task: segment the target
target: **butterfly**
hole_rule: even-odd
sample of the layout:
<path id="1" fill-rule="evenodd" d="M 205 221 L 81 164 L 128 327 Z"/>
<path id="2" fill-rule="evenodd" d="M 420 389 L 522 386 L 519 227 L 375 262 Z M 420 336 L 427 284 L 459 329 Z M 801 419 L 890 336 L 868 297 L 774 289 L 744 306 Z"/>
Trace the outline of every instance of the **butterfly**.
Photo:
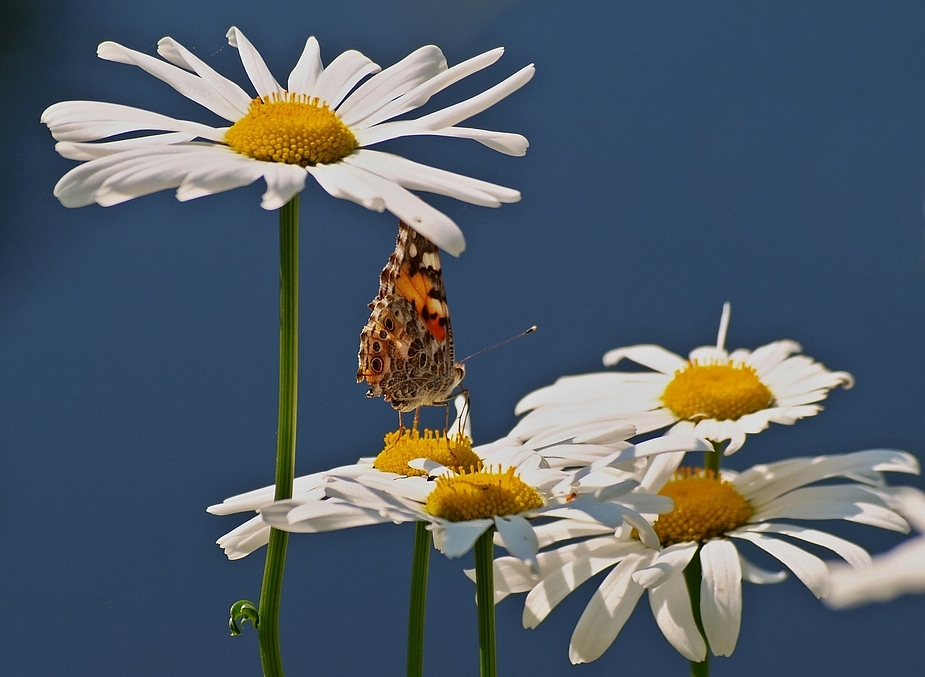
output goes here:
<path id="1" fill-rule="evenodd" d="M 452 332 L 442 275 L 438 247 L 404 223 L 400 221 L 395 250 L 381 274 L 379 292 L 369 306 L 372 312 L 360 335 L 357 381 L 369 383 L 368 397 L 381 397 L 400 413 L 415 410 L 415 425 L 421 406 L 444 405 L 465 376 L 465 366 L 455 361 Z"/>

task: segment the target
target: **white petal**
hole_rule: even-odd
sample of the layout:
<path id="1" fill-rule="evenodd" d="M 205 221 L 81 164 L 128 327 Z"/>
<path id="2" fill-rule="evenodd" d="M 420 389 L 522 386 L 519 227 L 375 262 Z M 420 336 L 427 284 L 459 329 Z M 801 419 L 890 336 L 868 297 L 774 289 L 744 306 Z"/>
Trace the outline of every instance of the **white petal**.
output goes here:
<path id="1" fill-rule="evenodd" d="M 574 664 L 589 662 L 598 659 L 613 642 L 632 612 L 644 589 L 633 580 L 632 575 L 638 568 L 648 562 L 648 557 L 644 555 L 629 555 L 609 573 L 593 596 L 583 613 L 572 635 L 569 650 L 570 661 Z"/>
<path id="2" fill-rule="evenodd" d="M 450 127 L 483 111 L 506 97 L 527 83 L 533 77 L 534 71 L 533 65 L 529 65 L 493 87 L 472 98 L 414 120 L 384 123 L 365 129 L 360 129 L 356 131 L 357 140 L 361 146 L 367 146 L 387 140 L 412 135 L 424 135 Z"/>
<path id="3" fill-rule="evenodd" d="M 529 146 L 528 140 L 522 135 L 514 133 L 496 131 L 465 127 L 454 127 L 428 132 L 431 135 L 475 140 L 489 148 L 507 155 L 518 157 L 524 156 Z"/>
<path id="4" fill-rule="evenodd" d="M 696 553 L 699 546 L 696 542 L 687 542 L 672 545 L 664 548 L 647 568 L 637 571 L 633 576 L 635 581 L 647 589 L 655 588 L 671 578 L 680 575 Z"/>
<path id="5" fill-rule="evenodd" d="M 683 358 L 657 345 L 643 344 L 610 350 L 603 357 L 603 365 L 608 366 L 614 366 L 624 359 L 629 359 L 639 364 L 664 374 L 672 376 L 678 370 L 683 368 L 686 362 Z"/>
<path id="6" fill-rule="evenodd" d="M 286 92 L 275 80 L 259 53 L 238 28 L 232 26 L 226 34 L 229 44 L 239 50 L 239 54 L 246 72 L 258 95 L 263 98 L 268 98 L 272 93 L 281 96 Z"/>
<path id="7" fill-rule="evenodd" d="M 238 117 L 232 119 L 235 121 L 247 113 L 252 98 L 236 83 L 222 76 L 188 50 L 171 38 L 165 37 L 158 42 L 158 52 L 162 57 L 179 66 L 193 71 L 234 109 L 239 113 Z"/>
<path id="8" fill-rule="evenodd" d="M 448 66 L 441 50 L 433 45 L 427 45 L 416 50 L 400 61 L 376 74 L 357 88 L 343 103 L 338 109 L 338 113 L 343 121 L 350 127 L 366 127 L 365 119 L 380 110 L 389 103 L 446 70 Z"/>
<path id="9" fill-rule="evenodd" d="M 98 56 L 105 60 L 138 66 L 166 83 L 185 96 L 229 121 L 235 121 L 242 117 L 242 111 L 231 103 L 218 92 L 199 77 L 166 62 L 142 53 L 124 47 L 114 42 L 102 42 L 98 48 Z"/>
<path id="10" fill-rule="evenodd" d="M 143 146 L 183 144 L 193 140 L 195 135 L 182 132 L 175 132 L 162 134 L 154 134 L 143 137 L 107 142 L 83 143 L 66 142 L 64 141 L 56 143 L 55 149 L 61 156 L 71 160 L 86 161 L 108 156 L 128 150 L 134 150 Z"/>
<path id="11" fill-rule="evenodd" d="M 669 579 L 657 587 L 649 590 L 649 600 L 653 615 L 662 633 L 672 646 L 687 659 L 694 662 L 702 662 L 706 657 L 706 644 L 697 626 L 693 615 L 685 579 L 682 575 Z"/>
<path id="12" fill-rule="evenodd" d="M 263 508 L 261 514 L 264 522 L 278 529 L 296 533 L 318 533 L 387 522 L 389 518 L 383 516 L 378 511 L 333 499 L 321 501 L 315 501 L 308 504 L 293 500 L 279 501 Z M 302 515 L 306 506 L 312 507 L 312 516 L 291 520 L 293 508 L 303 508 Z"/>
<path id="13" fill-rule="evenodd" d="M 775 557 L 791 570 L 810 590 L 818 598 L 825 597 L 828 587 L 828 571 L 824 562 L 817 557 L 797 547 L 778 539 L 772 538 L 759 534 L 741 531 L 734 531 L 727 534 L 731 537 L 751 542 Z"/>
<path id="14" fill-rule="evenodd" d="M 807 519 L 841 519 L 906 533 L 909 529 L 908 523 L 899 515 L 885 506 L 884 500 L 878 491 L 862 485 L 850 484 L 806 487 L 792 491 L 760 507 L 750 519 L 754 523 L 776 518 Z"/>
<path id="15" fill-rule="evenodd" d="M 349 166 L 341 162 L 331 164 L 308 167 L 307 171 L 315 178 L 324 190 L 334 197 L 351 200 L 369 209 L 380 212 L 385 209 L 385 202 L 378 192 L 371 187 Z"/>
<path id="16" fill-rule="evenodd" d="M 503 544 L 511 555 L 526 562 L 535 570 L 537 569 L 536 556 L 538 548 L 538 541 L 532 527 L 528 521 L 522 517 L 516 515 L 505 517 L 495 517 L 494 522 Z"/>
<path id="17" fill-rule="evenodd" d="M 437 533 L 440 533 L 438 548 L 446 556 L 451 559 L 460 557 L 472 549 L 476 541 L 494 522 L 489 519 L 483 519 L 463 522 L 448 523 L 432 526 L 435 534 L 435 544 L 437 544 Z"/>
<path id="18" fill-rule="evenodd" d="M 371 193 L 380 195 L 387 209 L 408 225 L 442 249 L 457 257 L 465 248 L 464 238 L 458 226 L 447 216 L 397 184 L 361 168 L 337 163 L 349 167 L 356 182 L 364 184 L 369 187 Z M 316 178 L 318 167 L 308 169 Z"/>
<path id="19" fill-rule="evenodd" d="M 383 107 L 362 121 L 361 127 L 369 127 L 422 106 L 436 93 L 473 73 L 483 69 L 497 61 L 503 53 L 503 48 L 496 48 L 454 66 L 423 82 L 414 88 Z"/>
<path id="20" fill-rule="evenodd" d="M 761 524 L 749 525 L 740 528 L 740 530 L 761 533 L 775 533 L 789 536 L 827 548 L 840 556 L 853 567 L 860 567 L 869 566 L 871 562 L 871 557 L 865 549 L 851 542 L 837 536 L 824 532 L 795 525 L 765 522 Z"/>
<path id="21" fill-rule="evenodd" d="M 320 53 L 320 46 L 315 36 L 310 36 L 307 41 L 302 53 L 296 65 L 291 72 L 288 79 L 288 90 L 293 93 L 308 95 L 312 92 L 323 69 Z"/>
<path id="22" fill-rule="evenodd" d="M 261 207 L 267 210 L 274 210 L 280 208 L 291 200 L 294 195 L 303 190 L 307 174 L 305 170 L 299 166 L 281 163 L 263 163 L 263 175 L 267 184 L 267 190 L 262 196 Z"/>
<path id="23" fill-rule="evenodd" d="M 381 152 L 360 149 L 342 160 L 346 164 L 362 168 L 411 190 L 420 190 L 452 197 L 473 204 L 490 207 L 498 207 L 502 203 L 512 203 L 520 200 L 520 193 L 515 190 L 414 162 L 399 156 Z"/>
<path id="24" fill-rule="evenodd" d="M 740 554 L 739 557 L 743 580 L 756 584 L 772 584 L 779 583 L 787 579 L 788 575 L 786 571 L 779 571 L 775 572 L 764 569 L 752 563 Z"/>
<path id="25" fill-rule="evenodd" d="M 267 544 L 269 540 L 270 527 L 258 515 L 244 523 L 235 529 L 219 538 L 216 542 L 223 550 L 229 560 L 241 559 L 261 547 Z"/>
<path id="26" fill-rule="evenodd" d="M 873 601 L 888 601 L 906 593 L 925 593 L 925 539 L 920 537 L 905 542 L 886 553 L 875 558 L 872 567 L 856 569 L 844 565 L 833 568 L 830 580 L 830 590 L 825 603 L 839 609 Z"/>
<path id="27" fill-rule="evenodd" d="M 356 86 L 359 81 L 368 75 L 379 71 L 380 67 L 363 54 L 355 50 L 348 50 L 337 56 L 319 76 L 315 85 L 309 95 L 327 103 L 331 110 L 335 110 L 351 90 Z"/>
<path id="28" fill-rule="evenodd" d="M 595 521 L 580 521 L 576 519 L 559 519 L 547 524 L 542 524 L 533 528 L 538 540 L 538 547 L 544 548 L 554 543 L 587 536 L 594 536 L 608 533 L 612 534 L 614 530 Z"/>
<path id="29" fill-rule="evenodd" d="M 101 102 L 83 101 L 67 101 L 54 104 L 46 109 L 42 114 L 41 121 L 46 124 L 55 139 L 61 141 L 93 141 L 121 134 L 139 131 L 161 131 L 190 133 L 205 139 L 220 142 L 224 139 L 225 129 L 213 128 L 199 123 L 175 119 L 148 111 L 128 106 Z"/>
<path id="30" fill-rule="evenodd" d="M 741 623 L 742 595 L 741 585 L 742 575 L 738 553 L 734 545 L 729 540 L 712 540 L 703 545 L 700 553 L 703 575 L 701 586 L 701 612 L 702 620 L 712 653 L 718 656 L 728 656 L 733 653 L 739 633 Z"/>

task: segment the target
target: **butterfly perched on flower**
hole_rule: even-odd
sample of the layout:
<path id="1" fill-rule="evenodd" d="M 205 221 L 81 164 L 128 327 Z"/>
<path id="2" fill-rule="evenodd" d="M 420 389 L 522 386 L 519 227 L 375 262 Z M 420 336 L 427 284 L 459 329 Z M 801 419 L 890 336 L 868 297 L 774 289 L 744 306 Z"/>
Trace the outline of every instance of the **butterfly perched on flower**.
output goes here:
<path id="1" fill-rule="evenodd" d="M 380 275 L 380 287 L 376 298 L 369 304 L 371 315 L 360 336 L 357 382 L 365 381 L 370 385 L 367 397 L 382 397 L 400 412 L 418 411 L 421 406 L 445 404 L 465 375 L 465 367 L 455 361 L 452 332 L 442 275 L 438 247 L 404 223 L 400 222 L 395 250 Z"/>

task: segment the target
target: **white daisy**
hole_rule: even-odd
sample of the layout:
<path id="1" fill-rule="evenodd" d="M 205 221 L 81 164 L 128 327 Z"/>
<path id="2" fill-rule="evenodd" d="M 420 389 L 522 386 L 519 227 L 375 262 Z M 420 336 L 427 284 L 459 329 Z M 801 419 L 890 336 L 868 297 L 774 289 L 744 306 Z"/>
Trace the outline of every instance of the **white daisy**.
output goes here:
<path id="1" fill-rule="evenodd" d="M 852 387 L 854 378 L 847 372 L 832 372 L 807 356 L 797 355 L 803 348 L 791 340 L 776 341 L 752 351 L 738 349 L 729 354 L 724 347 L 730 311 L 728 302 L 724 307 L 716 345 L 694 349 L 687 360 L 657 345 L 637 345 L 611 350 L 603 356 L 604 366 L 614 366 L 626 358 L 652 370 L 647 372 L 606 372 L 563 377 L 551 385 L 530 393 L 517 404 L 516 413 L 529 412 L 510 433 L 535 449 L 571 438 L 576 442 L 593 442 L 632 424 L 640 434 L 672 425 L 671 433 L 682 431 L 719 443 L 731 440 L 724 452 L 727 456 L 742 448 L 746 435 L 761 432 L 772 422 L 790 424 L 801 418 L 815 415 L 823 408 L 817 404 L 836 386 Z"/>
<path id="2" fill-rule="evenodd" d="M 310 37 L 284 88 L 275 80 L 258 52 L 236 27 L 226 34 L 232 47 L 237 48 L 257 98 L 215 71 L 169 36 L 158 42 L 159 59 L 108 41 L 101 44 L 97 54 L 104 59 L 138 66 L 232 124 L 228 127 L 214 127 L 123 105 L 88 101 L 69 101 L 51 105 L 41 117 L 57 141 L 56 150 L 66 158 L 86 162 L 64 175 L 53 192 L 67 208 L 96 204 L 108 206 L 161 190 L 177 187 L 176 197 L 183 201 L 250 184 L 262 176 L 268 185 L 261 206 L 277 210 L 302 190 L 309 174 L 330 194 L 378 211 L 388 210 L 451 254 L 457 255 L 465 248 L 462 233 L 452 220 L 408 191 L 419 190 L 449 196 L 474 204 L 494 207 L 521 199 L 518 191 L 420 164 L 392 154 L 366 149 L 376 143 L 404 136 L 431 135 L 473 139 L 497 151 L 518 157 L 526 153 L 527 140 L 518 134 L 455 126 L 507 97 L 531 79 L 535 70 L 531 64 L 493 87 L 469 99 L 415 119 L 394 119 L 424 105 L 435 93 L 500 59 L 502 47 L 448 68 L 440 48 L 425 45 L 385 71 L 358 51 L 348 50 L 323 68 L 318 41 Z M 146 135 L 97 143 L 87 142 L 141 132 Z"/>
<path id="3" fill-rule="evenodd" d="M 903 532 L 909 524 L 889 506 L 891 498 L 880 473 L 886 471 L 918 473 L 917 459 L 903 451 L 869 450 L 850 454 L 792 459 L 754 467 L 740 474 L 724 471 L 722 481 L 704 471 L 676 470 L 683 454 L 662 455 L 652 460 L 640 488 L 674 498 L 675 510 L 658 518 L 654 526 L 663 546 L 654 548 L 624 530 L 615 533 L 606 526 L 590 520 L 562 520 L 536 529 L 541 547 L 554 546 L 538 554 L 538 577 L 515 558 L 499 558 L 495 565 L 496 601 L 511 593 L 527 592 L 523 617 L 524 627 L 535 628 L 559 602 L 590 577 L 613 566 L 593 596 L 573 632 L 568 655 L 574 664 L 596 660 L 611 645 L 646 589 L 655 620 L 670 643 L 690 661 L 703 662 L 708 646 L 714 655 L 730 655 L 735 648 L 741 621 L 742 579 L 758 584 L 783 581 L 787 573 L 763 570 L 744 558 L 737 544 L 749 542 L 778 559 L 819 598 L 828 593 L 828 568 L 825 562 L 787 540 L 803 541 L 831 550 L 856 568 L 868 565 L 871 558 L 863 548 L 834 535 L 810 528 L 780 522 L 776 519 L 841 519 Z M 708 645 L 698 630 L 684 576 L 691 575 L 699 582 L 699 610 Z M 831 478 L 846 478 L 848 482 L 808 486 Z M 581 536 L 586 540 L 562 544 Z"/>
<path id="4" fill-rule="evenodd" d="M 448 467 L 462 470 L 481 464 L 509 468 L 520 462 L 540 463 L 558 471 L 558 482 L 580 480 L 587 493 L 615 483 L 614 477 L 633 481 L 633 474 L 622 470 L 655 455 L 680 451 L 706 451 L 712 448 L 703 441 L 684 434 L 657 438 L 634 445 L 624 441 L 635 432 L 631 427 L 624 430 L 622 436 L 613 436 L 607 445 L 581 444 L 557 445 L 546 450 L 542 460 L 511 438 L 503 438 L 490 444 L 471 448 L 471 419 L 462 395 L 456 399 L 457 416 L 446 437 L 426 431 L 422 436 L 410 431 L 389 433 L 385 439 L 385 449 L 379 456 L 362 458 L 353 464 L 295 478 L 292 499 L 286 506 L 275 506 L 273 510 L 295 520 L 301 512 L 311 516 L 285 528 L 291 531 L 320 532 L 392 521 L 392 512 L 379 510 L 380 500 L 376 497 L 371 506 L 330 490 L 333 480 L 362 479 L 362 483 L 387 493 L 395 488 L 401 496 L 409 492 L 414 496 L 421 496 L 420 482 L 424 481 L 425 489 L 433 487 L 434 483 L 425 481 L 428 474 L 446 472 Z M 267 544 L 271 527 L 259 514 L 217 540 L 229 559 L 240 559 Z M 273 504 L 275 487 L 269 486 L 229 498 L 206 509 L 212 514 L 225 515 L 252 511 L 262 513 Z M 569 473 L 564 470 L 577 465 L 586 466 L 577 473 Z M 415 459 L 430 460 L 425 470 Z M 570 490 L 564 485 L 556 489 L 567 494 Z M 288 513 L 297 505 L 301 505 L 300 512 Z M 367 498 L 371 495 L 364 489 L 357 489 Z M 415 515 L 421 506 L 412 506 Z M 604 478 L 594 486 L 594 478 Z M 407 521 L 407 513 L 397 521 Z"/>
<path id="5" fill-rule="evenodd" d="M 418 459 L 409 464 L 427 471 L 429 476 L 398 477 L 384 473 L 363 473 L 347 477 L 330 477 L 324 489 L 328 497 L 378 514 L 383 522 L 426 522 L 433 534 L 435 546 L 450 559 L 468 553 L 480 536 L 490 529 L 496 529 L 499 542 L 516 558 L 535 569 L 538 542 L 531 519 L 542 516 L 565 518 L 579 515 L 606 525 L 612 530 L 625 523 L 632 525 L 643 541 L 656 546 L 655 532 L 639 513 L 660 513 L 671 509 L 671 502 L 666 498 L 633 491 L 638 484 L 631 480 L 599 489 L 585 490 L 575 487 L 573 473 L 548 467 L 543 456 L 507 438 L 486 448 L 474 448 L 483 460 L 484 466 L 457 471 L 430 460 Z M 261 511 L 264 521 L 278 529 L 294 532 L 315 532 L 327 527 L 327 516 L 322 502 L 289 499 L 264 507 Z"/>
<path id="6" fill-rule="evenodd" d="M 833 568 L 829 595 L 825 601 L 830 607 L 843 608 L 875 601 L 888 601 L 907 593 L 925 593 L 925 494 L 913 487 L 898 487 L 892 492 L 897 510 L 919 533 L 916 537 L 905 542 L 888 552 L 873 558 L 872 566 L 861 569 L 840 566 Z"/>

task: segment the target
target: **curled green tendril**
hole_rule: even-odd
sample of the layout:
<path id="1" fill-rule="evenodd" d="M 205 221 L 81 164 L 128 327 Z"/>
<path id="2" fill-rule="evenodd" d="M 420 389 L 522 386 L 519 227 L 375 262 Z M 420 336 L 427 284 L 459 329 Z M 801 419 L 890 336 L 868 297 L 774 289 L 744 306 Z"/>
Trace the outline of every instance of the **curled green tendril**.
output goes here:
<path id="1" fill-rule="evenodd" d="M 257 608 L 250 600 L 240 600 L 232 606 L 230 610 L 229 629 L 232 636 L 240 635 L 242 631 L 241 622 L 250 621 L 255 629 L 259 627 L 259 617 Z"/>

